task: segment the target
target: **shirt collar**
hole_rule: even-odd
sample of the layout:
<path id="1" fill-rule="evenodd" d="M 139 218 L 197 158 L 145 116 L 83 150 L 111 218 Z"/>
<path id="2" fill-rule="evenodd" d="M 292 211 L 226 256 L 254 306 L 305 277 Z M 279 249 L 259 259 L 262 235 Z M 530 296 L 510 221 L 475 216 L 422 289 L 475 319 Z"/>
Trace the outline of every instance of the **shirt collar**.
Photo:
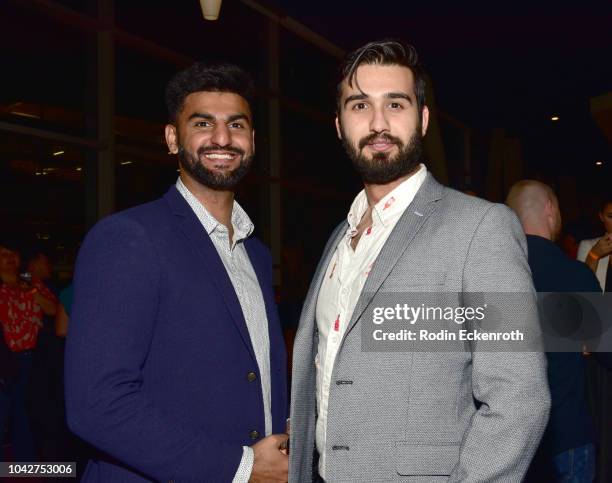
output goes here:
<path id="1" fill-rule="evenodd" d="M 380 224 L 386 226 L 406 209 L 410 204 L 426 178 L 427 170 L 424 164 L 420 164 L 419 168 L 414 174 L 404 181 L 377 203 L 374 207 L 372 211 L 373 224 Z M 365 190 L 362 190 L 356 197 L 351 206 L 347 219 L 350 227 L 349 232 L 357 231 L 357 227 L 368 207 L 368 202 Z"/>
<path id="2" fill-rule="evenodd" d="M 184 184 L 179 176 L 175 185 L 177 189 L 190 206 L 198 218 L 208 235 L 216 231 L 223 232 L 227 232 L 227 227 L 214 218 L 206 208 L 189 190 Z M 231 220 L 234 231 L 233 241 L 235 243 L 247 238 L 253 233 L 254 226 L 250 218 L 238 202 L 234 200 L 232 211 Z"/>

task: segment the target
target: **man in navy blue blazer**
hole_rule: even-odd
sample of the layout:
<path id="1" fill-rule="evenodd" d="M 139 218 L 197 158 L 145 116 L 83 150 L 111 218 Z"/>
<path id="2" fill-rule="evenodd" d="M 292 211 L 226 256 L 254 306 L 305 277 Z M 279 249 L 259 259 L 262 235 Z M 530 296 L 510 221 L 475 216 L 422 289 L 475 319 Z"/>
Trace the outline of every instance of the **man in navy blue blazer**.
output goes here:
<path id="1" fill-rule="evenodd" d="M 254 133 L 251 107 L 252 81 L 246 73 L 232 64 L 196 64 L 176 75 L 167 86 L 166 98 L 170 119 L 165 131 L 168 148 L 179 159 L 180 177 L 161 199 L 106 217 L 89 232 L 79 254 L 75 270 L 74 303 L 66 350 L 66 400 L 69 428 L 101 451 L 88 465 L 82 480 L 88 482 L 260 482 L 287 481 L 287 457 L 283 449 L 287 407 L 286 384 L 286 353 L 273 296 L 271 258 L 263 243 L 251 236 L 253 224 L 234 198 L 234 188 L 247 172 L 254 154 Z"/>

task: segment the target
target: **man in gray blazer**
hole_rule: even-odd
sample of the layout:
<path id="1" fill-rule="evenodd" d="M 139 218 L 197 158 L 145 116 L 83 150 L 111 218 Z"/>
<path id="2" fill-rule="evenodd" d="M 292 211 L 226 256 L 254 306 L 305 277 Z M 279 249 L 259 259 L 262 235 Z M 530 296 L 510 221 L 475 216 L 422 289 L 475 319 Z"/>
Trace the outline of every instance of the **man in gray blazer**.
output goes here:
<path id="1" fill-rule="evenodd" d="M 332 232 L 308 292 L 294 346 L 291 410 L 290 482 L 458 481 L 481 482 L 520 482 L 537 447 L 547 421 L 550 402 L 543 353 L 507 348 L 504 352 L 478 349 L 480 343 L 469 342 L 452 351 L 428 350 L 426 343 L 412 342 L 395 351 L 383 344 L 373 350 L 366 340 L 374 309 L 389 294 L 418 305 L 422 301 L 444 304 L 454 292 L 458 305 L 475 305 L 477 292 L 485 300 L 493 293 L 518 295 L 519 302 L 497 313 L 499 323 L 537 335 L 537 316 L 534 292 L 526 256 L 526 242 L 519 222 L 507 207 L 464 195 L 437 183 L 422 163 L 422 137 L 426 133 L 429 115 L 425 102 L 425 82 L 414 47 L 393 41 L 372 42 L 349 54 L 341 69 L 336 120 L 337 133 L 365 186 L 353 202 L 347 219 Z"/>

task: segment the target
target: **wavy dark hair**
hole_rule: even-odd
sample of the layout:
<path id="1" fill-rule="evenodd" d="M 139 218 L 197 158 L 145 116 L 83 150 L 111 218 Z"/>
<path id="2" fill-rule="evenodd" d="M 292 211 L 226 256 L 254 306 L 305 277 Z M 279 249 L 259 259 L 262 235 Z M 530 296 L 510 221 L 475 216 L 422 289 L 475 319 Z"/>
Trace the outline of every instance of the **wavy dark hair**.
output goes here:
<path id="1" fill-rule="evenodd" d="M 340 101 L 342 93 L 342 83 L 346 80 L 349 86 L 353 86 L 357 69 L 362 65 L 397 65 L 407 67 L 412 73 L 414 77 L 414 90 L 417 101 L 417 105 L 420 116 L 425 105 L 425 96 L 426 86 L 425 73 L 420 63 L 416 49 L 411 45 L 395 39 L 385 39 L 368 43 L 349 53 L 339 67 L 336 91 L 337 113 L 339 113 L 341 106 Z M 355 84 L 358 89 L 359 85 Z"/>

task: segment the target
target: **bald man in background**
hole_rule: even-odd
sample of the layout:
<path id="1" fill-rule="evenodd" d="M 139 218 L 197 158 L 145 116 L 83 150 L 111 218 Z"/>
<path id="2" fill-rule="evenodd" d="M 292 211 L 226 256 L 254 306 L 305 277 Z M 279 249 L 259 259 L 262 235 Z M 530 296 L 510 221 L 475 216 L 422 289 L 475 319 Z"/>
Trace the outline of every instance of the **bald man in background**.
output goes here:
<path id="1" fill-rule="evenodd" d="M 547 354 L 548 366 L 548 377 L 551 395 L 551 405 L 550 418 L 540 448 L 528 475 L 528 480 L 536 481 L 593 482 L 595 475 L 595 431 L 586 400 L 586 388 L 585 361 L 581 353 L 571 352 L 551 352 Z M 600 292 L 598 281 L 592 271 L 584 264 L 566 256 L 554 242 L 561 232 L 562 222 L 557 198 L 550 186 L 535 180 L 522 180 L 511 187 L 506 203 L 518 215 L 526 235 L 528 246 L 528 262 L 532 272 L 535 287 L 537 292 Z"/>

